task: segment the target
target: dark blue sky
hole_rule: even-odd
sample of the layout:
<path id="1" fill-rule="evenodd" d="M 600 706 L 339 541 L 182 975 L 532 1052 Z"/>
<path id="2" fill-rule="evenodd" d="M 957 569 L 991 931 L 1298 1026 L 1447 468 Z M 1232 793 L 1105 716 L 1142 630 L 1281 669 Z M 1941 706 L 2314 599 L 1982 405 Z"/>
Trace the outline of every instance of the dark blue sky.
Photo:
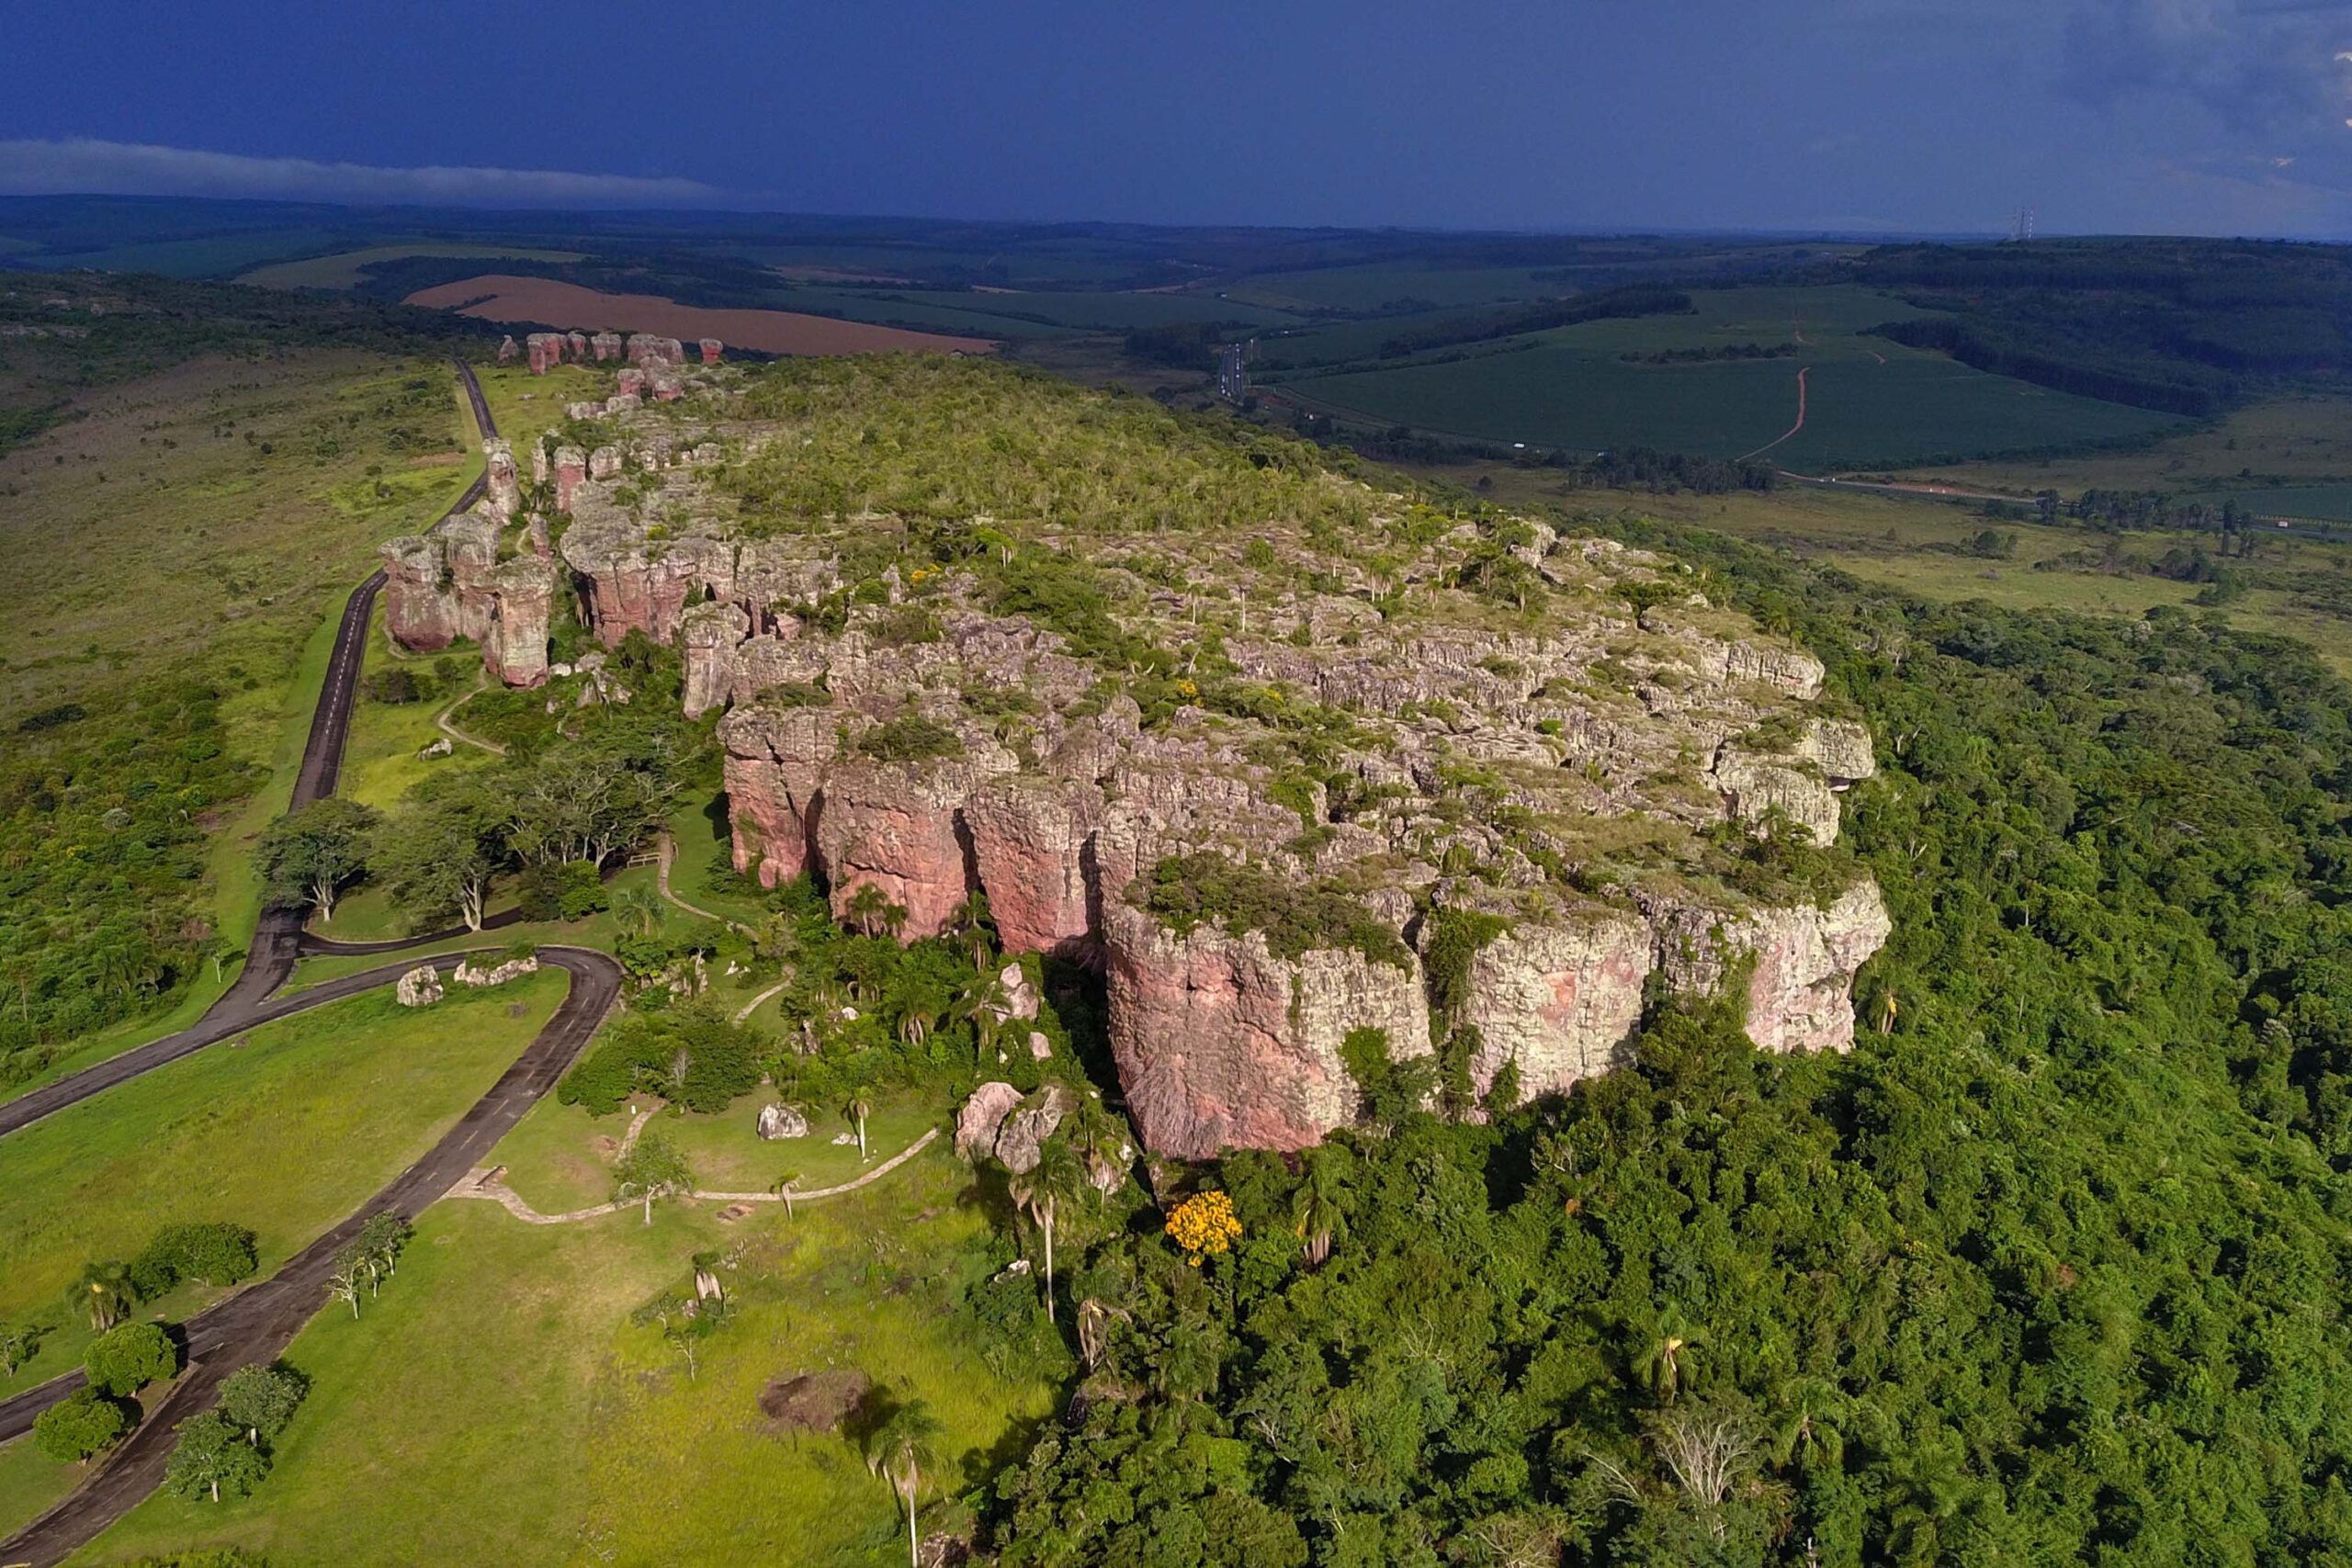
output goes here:
<path id="1" fill-rule="evenodd" d="M 2044 230 L 2352 234 L 2352 0 L 1299 0 L 956 4 L 578 0 L 566 6 L 16 2 L 8 7 L 9 93 L 0 96 L 0 190 L 93 189 L 611 205 L 708 204 L 939 216 L 1555 228 L 2000 229 L 2020 201 L 2037 205 Z M 564 184 L 495 171 L 560 171 L 608 178 Z"/>

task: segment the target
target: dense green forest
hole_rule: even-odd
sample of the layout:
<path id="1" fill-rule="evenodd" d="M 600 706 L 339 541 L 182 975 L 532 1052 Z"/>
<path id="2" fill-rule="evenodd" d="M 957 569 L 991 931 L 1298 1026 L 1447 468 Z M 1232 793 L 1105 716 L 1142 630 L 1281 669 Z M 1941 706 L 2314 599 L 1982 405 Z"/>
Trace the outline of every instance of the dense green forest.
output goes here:
<path id="1" fill-rule="evenodd" d="M 1883 775 L 1849 797 L 1850 840 L 1889 895 L 1895 936 L 1860 982 L 1863 1042 L 1849 1057 L 1761 1056 L 1723 1002 L 1657 998 L 1630 1070 L 1478 1127 L 1412 1113 L 1295 1160 L 1237 1156 L 1199 1179 L 1231 1195 L 1241 1238 L 1195 1263 L 1150 1224 L 1064 1246 L 1065 1290 L 1086 1375 L 1069 1413 L 978 1498 L 1007 1564 L 2072 1562 L 2277 1565 L 2352 1561 L 2352 1372 L 2337 1283 L 2352 1258 L 2352 697 L 2295 645 L 2244 637 L 2176 612 L 2125 625 L 1904 602 L 1710 535 L 1621 528 L 1707 566 L 1713 592 L 1812 643 L 1879 736 Z"/>

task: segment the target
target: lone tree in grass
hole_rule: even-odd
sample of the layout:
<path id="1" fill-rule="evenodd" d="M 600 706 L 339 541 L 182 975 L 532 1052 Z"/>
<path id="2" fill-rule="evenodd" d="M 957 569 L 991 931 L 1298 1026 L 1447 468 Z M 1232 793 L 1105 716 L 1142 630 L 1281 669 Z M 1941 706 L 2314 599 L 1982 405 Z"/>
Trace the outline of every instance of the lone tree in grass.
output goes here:
<path id="1" fill-rule="evenodd" d="M 843 1106 L 843 1114 L 854 1122 L 857 1143 L 862 1164 L 868 1156 L 866 1132 L 866 1122 L 872 1111 L 872 1100 L 866 1090 L 855 1090 Z"/>
<path id="2" fill-rule="evenodd" d="M 642 1203 L 644 1224 L 650 1226 L 652 1205 L 656 1200 L 685 1193 L 692 1190 L 692 1173 L 685 1156 L 664 1134 L 655 1131 L 642 1135 L 615 1168 L 614 1201 Z"/>
<path id="3" fill-rule="evenodd" d="M 124 1323 L 96 1338 L 85 1352 L 85 1366 L 91 1386 L 116 1397 L 128 1397 L 152 1382 L 166 1381 L 177 1373 L 179 1363 L 177 1348 L 161 1325 L 147 1322 Z"/>
<path id="4" fill-rule="evenodd" d="M 255 1447 L 244 1440 L 243 1433 L 219 1411 L 207 1411 L 179 1425 L 176 1442 L 165 1464 L 164 1483 L 173 1494 L 195 1501 L 208 1496 L 213 1502 L 247 1495 L 257 1486 L 268 1470 L 268 1459 Z"/>
<path id="5" fill-rule="evenodd" d="M 935 1463 L 934 1447 L 944 1429 L 924 1401 L 914 1399 L 895 1408 L 868 1440 L 866 1458 L 870 1472 L 884 1475 L 902 1500 L 907 1511 L 911 1568 L 920 1568 L 920 1545 L 917 1522 L 917 1503 L 924 1472 Z"/>
<path id="6" fill-rule="evenodd" d="M 93 1388 L 85 1387 L 40 1414 L 34 1422 L 34 1441 L 41 1452 L 62 1462 L 82 1462 L 114 1444 L 129 1427 L 130 1418 L 120 1404 Z"/>
<path id="7" fill-rule="evenodd" d="M 798 1183 L 803 1179 L 802 1174 L 796 1171 L 787 1173 L 780 1177 L 775 1183 L 774 1189 L 785 1205 L 789 1218 L 794 1216 L 794 1199 Z"/>
<path id="8" fill-rule="evenodd" d="M 331 920 L 334 905 L 342 887 L 366 871 L 368 842 L 379 820 L 371 809 L 343 797 L 327 797 L 277 818 L 264 833 L 255 852 L 256 865 L 274 902 L 285 906 L 309 905 L 316 909 L 322 923 Z"/>
<path id="9" fill-rule="evenodd" d="M 274 1439 L 288 1425 L 308 1392 L 308 1383 L 301 1374 L 279 1365 L 249 1365 L 232 1374 L 221 1385 L 219 1408 L 223 1416 L 234 1427 L 242 1430 L 249 1446 L 258 1447 L 266 1440 Z"/>

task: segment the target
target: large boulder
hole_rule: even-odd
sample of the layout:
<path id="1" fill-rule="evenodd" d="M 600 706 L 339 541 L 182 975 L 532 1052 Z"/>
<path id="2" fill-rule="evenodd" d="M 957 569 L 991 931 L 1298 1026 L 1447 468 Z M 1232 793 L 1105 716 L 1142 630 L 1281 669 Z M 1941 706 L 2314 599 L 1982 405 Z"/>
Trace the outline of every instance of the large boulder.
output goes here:
<path id="1" fill-rule="evenodd" d="M 1023 1099 L 1004 1116 L 994 1143 L 995 1157 L 1014 1175 L 1024 1175 L 1038 1166 L 1043 1144 L 1053 1134 L 1071 1108 L 1070 1092 L 1060 1084 L 1048 1084 Z"/>
<path id="2" fill-rule="evenodd" d="M 958 1112 L 955 1140 L 956 1152 L 966 1159 L 975 1161 L 993 1156 L 1000 1130 L 1008 1115 L 1023 1099 L 1020 1091 L 1009 1083 L 995 1081 L 979 1084 Z"/>
<path id="3" fill-rule="evenodd" d="M 436 968 L 428 963 L 413 969 L 401 976 L 395 987 L 396 999 L 399 1005 L 412 1008 L 430 1005 L 442 999 L 444 993 Z"/>
<path id="4" fill-rule="evenodd" d="M 809 1128 L 806 1115 L 797 1108 L 787 1104 L 772 1102 L 763 1107 L 758 1115 L 756 1125 L 757 1137 L 763 1141 L 775 1141 L 802 1138 L 808 1135 Z"/>

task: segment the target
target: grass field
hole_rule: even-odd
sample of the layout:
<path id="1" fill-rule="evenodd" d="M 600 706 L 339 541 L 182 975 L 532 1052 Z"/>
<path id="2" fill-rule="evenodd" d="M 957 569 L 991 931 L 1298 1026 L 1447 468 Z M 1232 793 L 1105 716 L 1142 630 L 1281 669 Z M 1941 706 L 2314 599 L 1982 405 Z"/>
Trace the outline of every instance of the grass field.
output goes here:
<path id="1" fill-rule="evenodd" d="M 423 257 L 472 259 L 516 259 L 561 263 L 582 260 L 582 253 L 447 243 L 421 243 L 380 245 L 263 265 L 241 276 L 236 281 L 253 286 L 340 290 L 356 288 L 367 278 L 365 269 L 373 264 Z"/>
<path id="2" fill-rule="evenodd" d="M 155 1496 L 73 1561 L 112 1564 L 148 1551 L 235 1545 L 264 1551 L 278 1568 L 426 1562 L 666 1564 L 685 1562 L 785 1562 L 801 1568 L 904 1562 L 903 1522 L 848 1438 L 828 1433 L 771 1434 L 756 1404 L 760 1389 L 777 1375 L 845 1366 L 929 1403 L 942 1422 L 950 1490 L 988 1471 L 1009 1433 L 1047 1414 L 1052 1393 L 1043 1383 L 1001 1381 L 955 1340 L 947 1305 L 986 1219 L 956 1200 L 969 1178 L 950 1154 L 937 1147 L 853 1198 L 719 1226 L 709 1205 L 662 1204 L 650 1228 L 623 1214 L 567 1227 L 529 1227 L 491 1203 L 446 1201 L 427 1213 L 394 1281 L 356 1322 L 342 1310 L 321 1314 L 286 1357 L 315 1380 L 312 1394 L 280 1443 L 276 1471 L 253 1498 L 217 1506 Z M 724 1247 L 736 1319 L 709 1340 L 694 1379 L 650 1329 L 629 1326 L 627 1314 L 661 1288 L 684 1284 L 691 1253 Z"/>
<path id="3" fill-rule="evenodd" d="M 807 1138 L 763 1143 L 756 1137 L 755 1120 L 772 1094 L 763 1089 L 715 1115 L 660 1112 L 647 1125 L 668 1135 L 689 1158 L 696 1188 L 707 1191 L 767 1192 L 786 1173 L 798 1175 L 800 1190 L 814 1190 L 849 1181 L 907 1147 L 946 1114 L 941 1104 L 907 1096 L 879 1096 L 867 1123 L 868 1159 L 861 1160 L 856 1145 L 832 1144 L 834 1136 L 854 1130 L 837 1107 L 803 1104 L 812 1130 Z M 601 1118 L 549 1097 L 531 1111 L 501 1145 L 497 1157 L 508 1166 L 507 1183 L 536 1209 L 550 1214 L 595 1205 L 612 1199 L 611 1166 L 631 1118 L 628 1111 Z M 654 1105 L 651 1097 L 640 1097 L 638 1106 Z"/>
<path id="4" fill-rule="evenodd" d="M 2016 463 L 1973 463 L 1920 471 L 1922 478 L 2028 493 L 2050 487 L 2070 495 L 2087 488 L 2259 493 L 2271 483 L 2289 486 L 2352 479 L 2352 399 L 2302 394 L 2261 401 L 2216 422 L 2135 451 Z"/>
<path id="5" fill-rule="evenodd" d="M 1775 463 L 1804 472 L 1909 461 L 1951 455 L 2145 438 L 2178 423 L 2153 412 L 2046 390 L 1860 333 L 1867 325 L 1918 312 L 1867 289 L 1842 288 L 1714 290 L 1695 295 L 1696 314 L 1594 321 L 1468 347 L 1469 357 L 1445 360 L 1442 351 L 1374 368 L 1287 378 L 1269 392 L 1317 408 L 1446 434 L 1586 453 L 1633 445 L 1726 459 L 1765 450 Z M 1749 344 L 1796 345 L 1792 357 L 1657 365 L 1627 362 L 1622 355 Z M 1799 416 L 1798 370 L 1807 372 L 1804 428 L 1781 441 Z"/>
<path id="6" fill-rule="evenodd" d="M 1234 300 L 1276 310 L 1366 311 L 1382 310 L 1409 299 L 1440 308 L 1453 308 L 1567 296 L 1576 286 L 1558 278 L 1539 277 L 1537 273 L 1556 269 L 1503 268 L 1445 268 L 1382 263 L 1361 266 L 1266 273 L 1246 278 L 1225 290 Z"/>
<path id="7" fill-rule="evenodd" d="M 16 563 L 0 592 L 0 716 L 85 697 L 102 711 L 122 684 L 162 673 L 199 673 L 219 684 L 231 750 L 266 764 L 269 781 L 213 825 L 207 870 L 212 923 L 223 939 L 241 945 L 252 931 L 260 897 L 249 865 L 253 840 L 284 805 L 309 728 L 343 599 L 373 565 L 375 540 L 429 522 L 462 487 L 469 467 L 446 366 L 315 352 L 265 363 L 202 361 L 85 398 L 87 414 L 0 459 L 0 536 Z M 232 964 L 217 977 L 209 971 L 167 1010 L 96 1033 L 11 1095 L 192 1022 L 236 974 Z M 379 416 L 385 408 L 439 450 L 406 456 L 390 451 Z"/>
<path id="8" fill-rule="evenodd" d="M 130 1257 L 163 1224 L 228 1219 L 255 1230 L 265 1272 L 353 1208 L 424 1151 L 504 1071 L 565 993 L 566 976 L 549 970 L 490 992 L 457 992 L 429 1010 L 401 1009 L 387 991 L 357 998 L 257 1029 L 71 1107 L 0 1142 L 0 1187 L 10 1198 L 0 1221 L 0 1322 L 65 1319 L 62 1292 L 88 1260 Z M 37 1362 L 0 1390 L 26 1387 L 77 1361 L 87 1327 L 72 1320 L 46 1339 Z M 194 1302 L 163 1303 L 165 1311 L 184 1310 Z"/>

